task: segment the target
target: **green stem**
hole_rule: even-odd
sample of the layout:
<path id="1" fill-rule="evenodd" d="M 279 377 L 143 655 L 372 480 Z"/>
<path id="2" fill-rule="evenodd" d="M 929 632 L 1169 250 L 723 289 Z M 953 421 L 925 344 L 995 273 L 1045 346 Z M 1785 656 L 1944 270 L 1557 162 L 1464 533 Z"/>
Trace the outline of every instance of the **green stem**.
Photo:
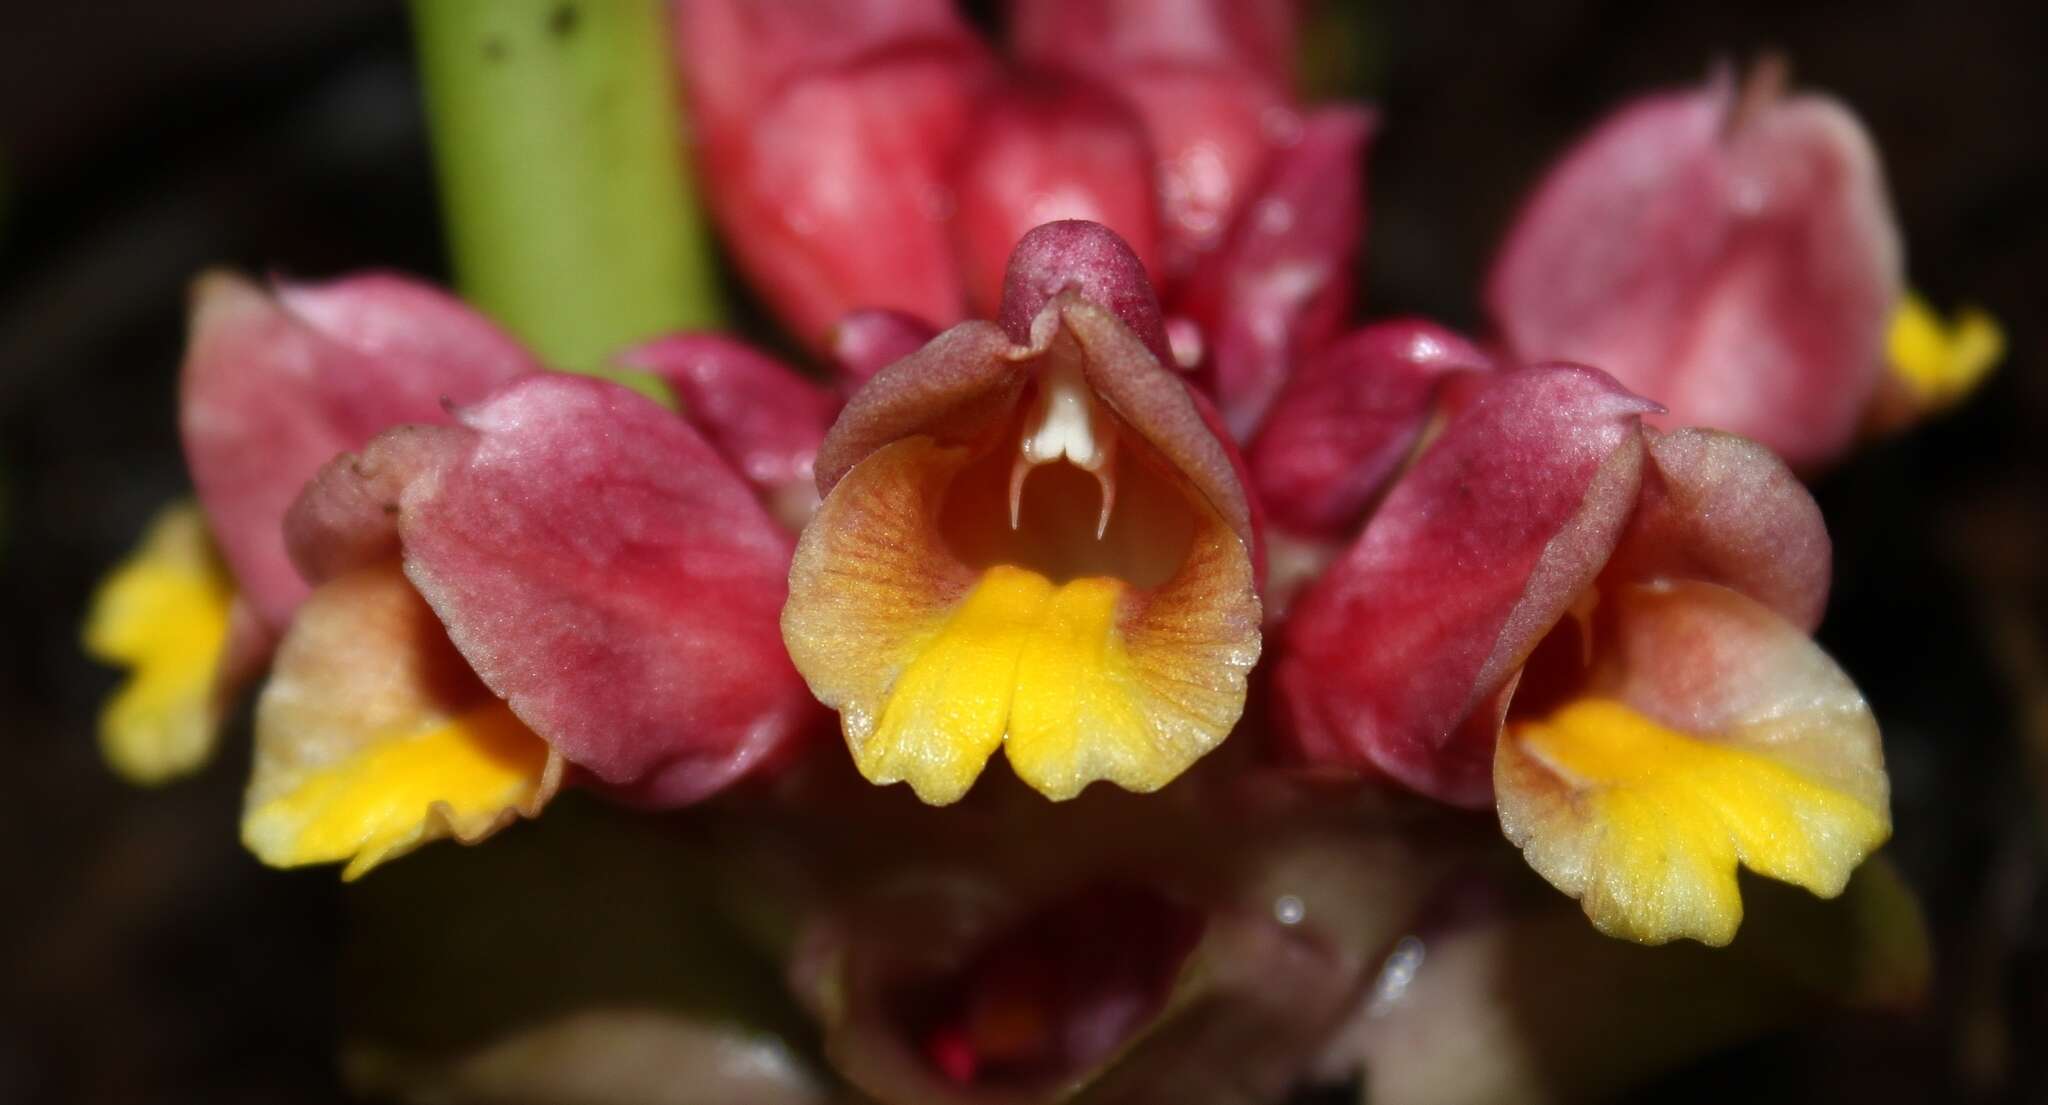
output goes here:
<path id="1" fill-rule="evenodd" d="M 708 238 L 686 174 L 667 20 L 660 0 L 412 0 L 412 14 L 454 270 L 463 294 L 560 368 L 589 371 L 626 344 L 666 331 L 717 324 L 721 314 Z"/>

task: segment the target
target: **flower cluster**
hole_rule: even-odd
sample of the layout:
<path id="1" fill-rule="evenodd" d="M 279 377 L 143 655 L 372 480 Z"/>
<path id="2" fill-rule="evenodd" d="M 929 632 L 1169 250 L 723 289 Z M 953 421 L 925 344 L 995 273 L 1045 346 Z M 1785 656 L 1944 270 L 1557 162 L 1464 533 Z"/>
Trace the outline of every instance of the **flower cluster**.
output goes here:
<path id="1" fill-rule="evenodd" d="M 769 929 L 840 1073 L 879 1098 L 963 1101 L 990 1087 L 1161 1101 L 1230 1054 L 1229 1081 L 1257 1097 L 1384 1053 L 1387 1039 L 1353 1023 L 1387 947 L 1511 852 L 1457 811 L 1493 809 L 1506 840 L 1607 935 L 1729 944 L 1745 914 L 1738 867 L 1833 898 L 1891 831 L 1878 727 L 1852 682 L 1809 638 L 1825 607 L 1831 551 L 1818 509 L 1793 472 L 1837 457 L 1863 428 L 1948 403 L 1997 356 L 1988 321 L 1949 331 L 1901 292 L 1899 250 L 1869 141 L 1842 107 L 1784 91 L 1774 71 L 1629 104 L 1562 160 L 1513 227 L 1485 289 L 1498 335 L 1483 344 L 1421 319 L 1344 327 L 1363 226 L 1364 107 L 1298 105 L 1288 89 L 1293 5 L 1018 2 L 1008 69 L 940 2 L 777 5 L 708 0 L 679 7 L 679 39 L 714 210 L 754 287 L 836 375 L 823 384 L 720 334 L 663 336 L 618 354 L 616 366 L 660 380 L 670 405 L 610 380 L 554 373 L 460 300 L 395 275 L 265 288 L 226 274 L 199 282 L 182 378 L 181 427 L 200 506 L 170 512 L 94 609 L 88 646 L 137 670 L 105 718 L 111 761 L 146 782 L 197 767 L 241 689 L 263 671 L 243 838 L 269 864 L 343 863 L 348 878 L 443 836 L 474 843 L 579 787 L 642 809 L 690 806 L 725 834 L 709 880 L 760 898 L 746 873 L 777 867 L 803 888 Z"/>

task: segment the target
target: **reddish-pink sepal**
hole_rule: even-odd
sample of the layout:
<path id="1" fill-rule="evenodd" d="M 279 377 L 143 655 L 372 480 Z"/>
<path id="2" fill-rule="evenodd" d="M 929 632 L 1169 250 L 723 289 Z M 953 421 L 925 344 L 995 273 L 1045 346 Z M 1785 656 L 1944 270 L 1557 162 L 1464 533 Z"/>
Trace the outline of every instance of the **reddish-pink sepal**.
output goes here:
<path id="1" fill-rule="evenodd" d="M 182 368 L 180 422 L 188 462 L 208 522 L 247 602 L 264 624 L 279 630 L 308 589 L 285 552 L 283 516 L 303 485 L 335 454 L 361 446 L 380 431 L 399 423 L 445 421 L 443 403 L 474 401 L 505 381 L 539 367 L 519 345 L 480 315 L 438 289 L 395 276 L 374 273 L 319 285 L 284 285 L 273 295 L 237 276 L 217 272 L 201 278 L 194 291 L 188 346 Z"/>
<path id="2" fill-rule="evenodd" d="M 814 463 L 818 446 L 840 406 L 836 395 L 748 345 L 720 334 L 677 334 L 644 344 L 621 355 L 621 363 L 655 373 L 671 385 L 685 417 L 759 493 L 779 518 L 799 529 L 815 504 Z"/>
<path id="3" fill-rule="evenodd" d="M 821 346 L 834 322 L 855 307 L 889 307 L 943 324 L 963 317 L 964 292 L 945 225 L 951 211 L 949 171 L 975 101 L 993 70 L 985 48 L 944 0 L 884 4 L 847 0 L 763 4 L 729 0 L 676 5 L 679 54 L 702 150 L 703 181 L 714 213 L 743 270 L 801 340 Z"/>
<path id="4" fill-rule="evenodd" d="M 1069 0 L 1025 0 L 1012 6 L 1011 38 L 1020 56 L 1034 64 L 1069 67 L 1096 77 L 1128 97 L 1146 123 L 1156 155 L 1165 265 L 1170 280 L 1188 272 L 1201 254 L 1214 247 L 1237 216 L 1276 142 L 1285 142 L 1301 124 L 1289 96 L 1297 14 L 1295 4 L 1204 0 L 1194 3 L 1129 0 L 1096 4 Z"/>
<path id="5" fill-rule="evenodd" d="M 855 390 L 883 368 L 915 352 L 937 336 L 938 331 L 928 322 L 903 312 L 884 309 L 865 309 L 850 313 L 835 324 L 829 339 L 831 366 L 842 389 L 848 392 Z"/>
<path id="6" fill-rule="evenodd" d="M 1234 435 L 1246 441 L 1261 423 L 1292 367 L 1334 338 L 1346 318 L 1365 221 L 1364 156 L 1376 122 L 1372 111 L 1349 106 L 1322 109 L 1307 117 L 1297 141 L 1276 155 L 1259 191 L 1251 199 L 1218 250 L 1204 257 L 1177 307 L 1202 324 L 1207 341 L 1205 374 Z"/>
<path id="7" fill-rule="evenodd" d="M 1094 81 L 1075 75 L 1046 72 L 1022 75 L 985 98 L 959 156 L 955 186 L 957 202 L 954 231 L 971 303 L 977 315 L 993 315 L 1000 306 L 1007 268 L 1016 245 L 1034 227 L 1062 220 L 1087 220 L 1113 228 L 1140 260 L 1152 282 L 1161 276 L 1158 221 L 1152 177 L 1153 154 L 1142 123 L 1127 103 Z"/>
<path id="8" fill-rule="evenodd" d="M 1490 708 L 1503 685 L 1605 564 L 1636 503 L 1643 459 L 1638 419 L 1656 408 L 1594 370 L 1554 364 L 1488 377 L 1415 466 L 1395 485 L 1357 542 L 1294 604 L 1280 649 L 1277 686 L 1281 719 L 1298 750 L 1310 762 L 1376 771 L 1439 800 L 1476 806 L 1490 799 L 1494 725 L 1463 723 L 1484 705 Z"/>
<path id="9" fill-rule="evenodd" d="M 782 649 L 777 621 L 792 542 L 745 484 L 689 424 L 623 387 L 589 378 L 537 374 L 461 412 L 457 427 L 400 427 L 329 467 L 293 511 L 292 534 L 303 560 L 315 560 L 314 547 L 357 548 L 365 556 L 397 539 L 408 574 L 486 686 L 570 763 L 617 795 L 652 805 L 674 805 L 702 797 L 787 749 L 817 710 Z"/>
<path id="10" fill-rule="evenodd" d="M 1874 148 L 1855 117 L 1833 100 L 1807 95 L 1781 97 L 1768 65 L 1739 93 L 1725 78 L 1693 91 L 1651 95 L 1624 107 L 1565 156 L 1541 185 L 1507 238 L 1488 281 L 1488 305 L 1508 345 L 1521 358 L 1564 358 L 1600 366 L 1669 409 L 1673 424 L 1710 426 L 1753 437 L 1799 467 L 1827 460 L 1849 443 L 1880 379 L 1886 326 L 1901 294 L 1900 247 Z"/>
<path id="11" fill-rule="evenodd" d="M 1302 536 L 1333 540 L 1349 536 L 1375 496 L 1413 451 L 1428 419 L 1443 376 L 1456 371 L 1490 371 L 1492 361 L 1474 345 L 1446 328 L 1415 318 L 1373 324 L 1346 336 L 1305 361 L 1291 373 L 1246 456 L 1259 499 L 1278 524 Z"/>

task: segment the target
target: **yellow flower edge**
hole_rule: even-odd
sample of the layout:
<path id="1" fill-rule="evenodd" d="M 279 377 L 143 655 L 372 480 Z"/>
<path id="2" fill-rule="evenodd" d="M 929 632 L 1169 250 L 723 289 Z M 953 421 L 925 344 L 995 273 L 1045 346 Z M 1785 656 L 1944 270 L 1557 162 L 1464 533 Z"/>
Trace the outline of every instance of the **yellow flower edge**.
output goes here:
<path id="1" fill-rule="evenodd" d="M 128 677 L 106 702 L 99 719 L 100 744 L 107 764 L 124 779 L 139 785 L 161 784 L 196 771 L 208 761 L 216 745 L 222 714 L 216 683 L 228 645 L 235 589 L 196 504 L 188 501 L 168 506 L 151 524 L 135 551 L 99 584 L 82 630 L 84 650 L 93 658 L 128 670 Z"/>
<path id="2" fill-rule="evenodd" d="M 1211 510 L 1198 516 L 1187 551 L 1168 579 L 1146 588 L 1109 575 L 1083 574 L 1061 579 L 1019 563 L 966 564 L 954 556 L 936 526 L 937 504 L 963 455 L 921 437 L 893 443 L 862 462 L 832 491 L 798 544 L 782 626 L 792 659 L 821 701 L 840 712 L 849 749 L 861 774 L 875 784 L 906 783 L 926 804 L 943 805 L 962 799 L 999 749 L 1024 783 L 1055 801 L 1072 798 L 1098 779 L 1140 793 L 1165 786 L 1226 737 L 1243 709 L 1248 671 L 1257 658 L 1259 616 L 1248 553 Z"/>
<path id="3" fill-rule="evenodd" d="M 503 702 L 495 702 L 414 731 L 380 734 L 341 760 L 303 772 L 279 788 L 280 794 L 250 806 L 241 825 L 244 844 L 266 864 L 283 867 L 346 861 L 343 880 L 357 879 L 379 864 L 433 840 L 451 835 L 468 843 L 481 839 L 513 819 L 516 811 L 535 808 L 549 793 L 550 748 L 522 725 Z"/>
<path id="4" fill-rule="evenodd" d="M 1890 836 L 1888 811 L 1770 754 L 1769 747 L 1701 737 L 1666 727 L 1617 700 L 1587 696 L 1569 702 L 1546 718 L 1511 723 L 1497 751 L 1496 776 L 1503 826 L 1540 875 L 1579 900 L 1596 928 L 1609 935 L 1651 945 L 1688 937 L 1716 947 L 1732 941 L 1744 913 L 1736 875 L 1738 865 L 1828 898 L 1839 895 L 1858 865 Z"/>
<path id="5" fill-rule="evenodd" d="M 1910 292 L 1903 297 L 1893 315 L 1887 334 L 1887 353 L 1892 373 L 1922 410 L 1939 410 L 1955 405 L 1985 382 L 2005 354 L 2005 336 L 1994 318 L 1981 309 L 1965 307 L 1947 322 L 1923 299 Z"/>

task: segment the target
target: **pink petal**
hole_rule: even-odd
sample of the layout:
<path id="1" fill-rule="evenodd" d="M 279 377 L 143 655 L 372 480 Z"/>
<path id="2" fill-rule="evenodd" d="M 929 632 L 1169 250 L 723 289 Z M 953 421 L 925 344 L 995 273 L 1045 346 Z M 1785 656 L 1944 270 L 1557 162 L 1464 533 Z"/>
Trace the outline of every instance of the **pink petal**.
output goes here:
<path id="1" fill-rule="evenodd" d="M 401 423 L 444 421 L 443 401 L 474 401 L 499 384 L 539 366 L 512 339 L 450 295 L 401 277 L 373 274 L 320 285 L 285 285 L 274 297 L 240 277 L 217 272 L 201 278 L 194 292 L 191 333 L 183 367 L 180 421 L 188 462 L 211 526 L 247 600 L 265 624 L 281 628 L 307 589 L 286 553 L 281 523 L 298 490 L 335 454 L 361 446 L 382 429 Z"/>
<path id="2" fill-rule="evenodd" d="M 673 387 L 684 417 L 771 503 L 779 505 L 794 497 L 813 497 L 815 453 L 838 408 L 837 398 L 823 388 L 742 342 L 717 334 L 681 334 L 658 339 L 621 354 L 621 363 L 656 373 Z"/>
<path id="3" fill-rule="evenodd" d="M 865 0 L 819 0 L 772 4 L 709 0 L 676 5 L 679 54 L 702 148 L 703 180 L 715 215 L 744 271 L 802 341 L 820 345 L 834 322 L 855 307 L 886 307 L 945 324 L 963 317 L 964 293 L 944 224 L 952 205 L 947 171 L 970 122 L 970 108 L 993 70 L 984 48 L 944 0 L 880 3 Z"/>
<path id="4" fill-rule="evenodd" d="M 1112 227 L 1138 256 L 1153 281 L 1161 275 L 1150 143 L 1141 122 L 1124 101 L 1087 79 L 1044 74 L 1011 82 L 984 100 L 958 162 L 955 232 L 973 306 L 979 315 L 993 314 L 1000 303 L 1007 264 L 1015 246 L 1035 226 L 1061 220 L 1089 220 Z"/>
<path id="5" fill-rule="evenodd" d="M 1283 141 L 1300 125 L 1291 107 L 1289 87 L 1297 17 L 1295 4 L 1220 0 L 1131 0 L 1094 4 L 1079 0 L 1027 0 L 1012 6 L 1011 38 L 1021 58 L 1035 64 L 1070 67 L 1106 82 L 1129 98 L 1148 125 L 1155 151 L 1167 273 L 1171 279 L 1186 274 L 1203 252 L 1215 247 L 1237 214 L 1277 139 Z"/>
<path id="6" fill-rule="evenodd" d="M 1430 413 L 1442 377 L 1451 372 L 1489 369 L 1491 359 L 1454 332 L 1429 322 L 1413 319 L 1376 323 L 1353 333 L 1304 362 L 1287 380 L 1261 430 L 1246 453 L 1258 497 L 1277 522 L 1300 535 L 1328 539 L 1348 537 L 1376 494 L 1413 450 Z"/>
<path id="7" fill-rule="evenodd" d="M 294 510 L 295 536 L 320 519 L 354 518 L 371 531 L 381 515 L 401 539 L 407 574 L 439 615 L 456 646 L 489 688 L 569 761 L 625 798 L 668 806 L 704 796 L 787 749 L 817 709 L 783 652 L 778 625 L 792 538 L 772 521 L 752 492 L 686 422 L 622 387 L 591 378 L 545 375 L 521 380 L 462 413 L 458 427 L 407 427 L 380 437 L 354 465 L 359 485 L 350 489 L 341 463 Z"/>
<path id="8" fill-rule="evenodd" d="M 1754 442 L 1715 431 L 1683 430 L 1670 433 L 1647 432 L 1648 458 L 1640 503 L 1603 577 L 1618 582 L 1689 580 L 1721 584 L 1762 603 L 1804 632 L 1812 632 L 1824 612 L 1830 582 L 1831 546 L 1822 516 L 1808 491 L 1775 455 Z"/>
<path id="9" fill-rule="evenodd" d="M 1220 247 L 1197 267 L 1180 308 L 1202 324 L 1208 339 L 1208 370 L 1214 392 L 1234 433 L 1243 440 L 1259 425 L 1294 364 L 1332 339 L 1346 318 L 1365 221 L 1364 155 L 1375 126 L 1375 114 L 1359 107 L 1335 107 L 1314 112 L 1305 122 L 1299 140 L 1276 156 L 1263 184 Z"/>
<path id="10" fill-rule="evenodd" d="M 1825 460 L 1849 442 L 1879 380 L 1886 323 L 1901 294 L 1900 247 L 1875 152 L 1860 125 L 1841 104 L 1816 96 L 1777 97 L 1766 73 L 1739 97 L 1725 79 L 1698 90 L 1645 97 L 1624 107 L 1567 154 L 1540 187 L 1505 242 L 1487 286 L 1488 304 L 1507 342 L 1521 358 L 1564 358 L 1597 365 L 1670 409 L 1670 422 L 1721 428 L 1755 438 L 1798 466 Z"/>
<path id="11" fill-rule="evenodd" d="M 1509 372 L 1489 379 L 1387 498 L 1354 546 L 1296 602 L 1282 642 L 1277 677 L 1282 722 L 1302 753 L 1313 762 L 1376 770 L 1434 798 L 1475 806 L 1490 798 L 1493 726 L 1460 724 L 1495 694 L 1605 563 L 1636 501 L 1642 463 L 1638 417 L 1655 408 L 1596 371 L 1561 364 Z"/>
<path id="12" fill-rule="evenodd" d="M 842 388 L 850 391 L 857 388 L 886 366 L 916 351 L 937 335 L 937 329 L 921 319 L 902 312 L 868 308 L 848 314 L 833 327 L 829 343 L 832 366 Z"/>

